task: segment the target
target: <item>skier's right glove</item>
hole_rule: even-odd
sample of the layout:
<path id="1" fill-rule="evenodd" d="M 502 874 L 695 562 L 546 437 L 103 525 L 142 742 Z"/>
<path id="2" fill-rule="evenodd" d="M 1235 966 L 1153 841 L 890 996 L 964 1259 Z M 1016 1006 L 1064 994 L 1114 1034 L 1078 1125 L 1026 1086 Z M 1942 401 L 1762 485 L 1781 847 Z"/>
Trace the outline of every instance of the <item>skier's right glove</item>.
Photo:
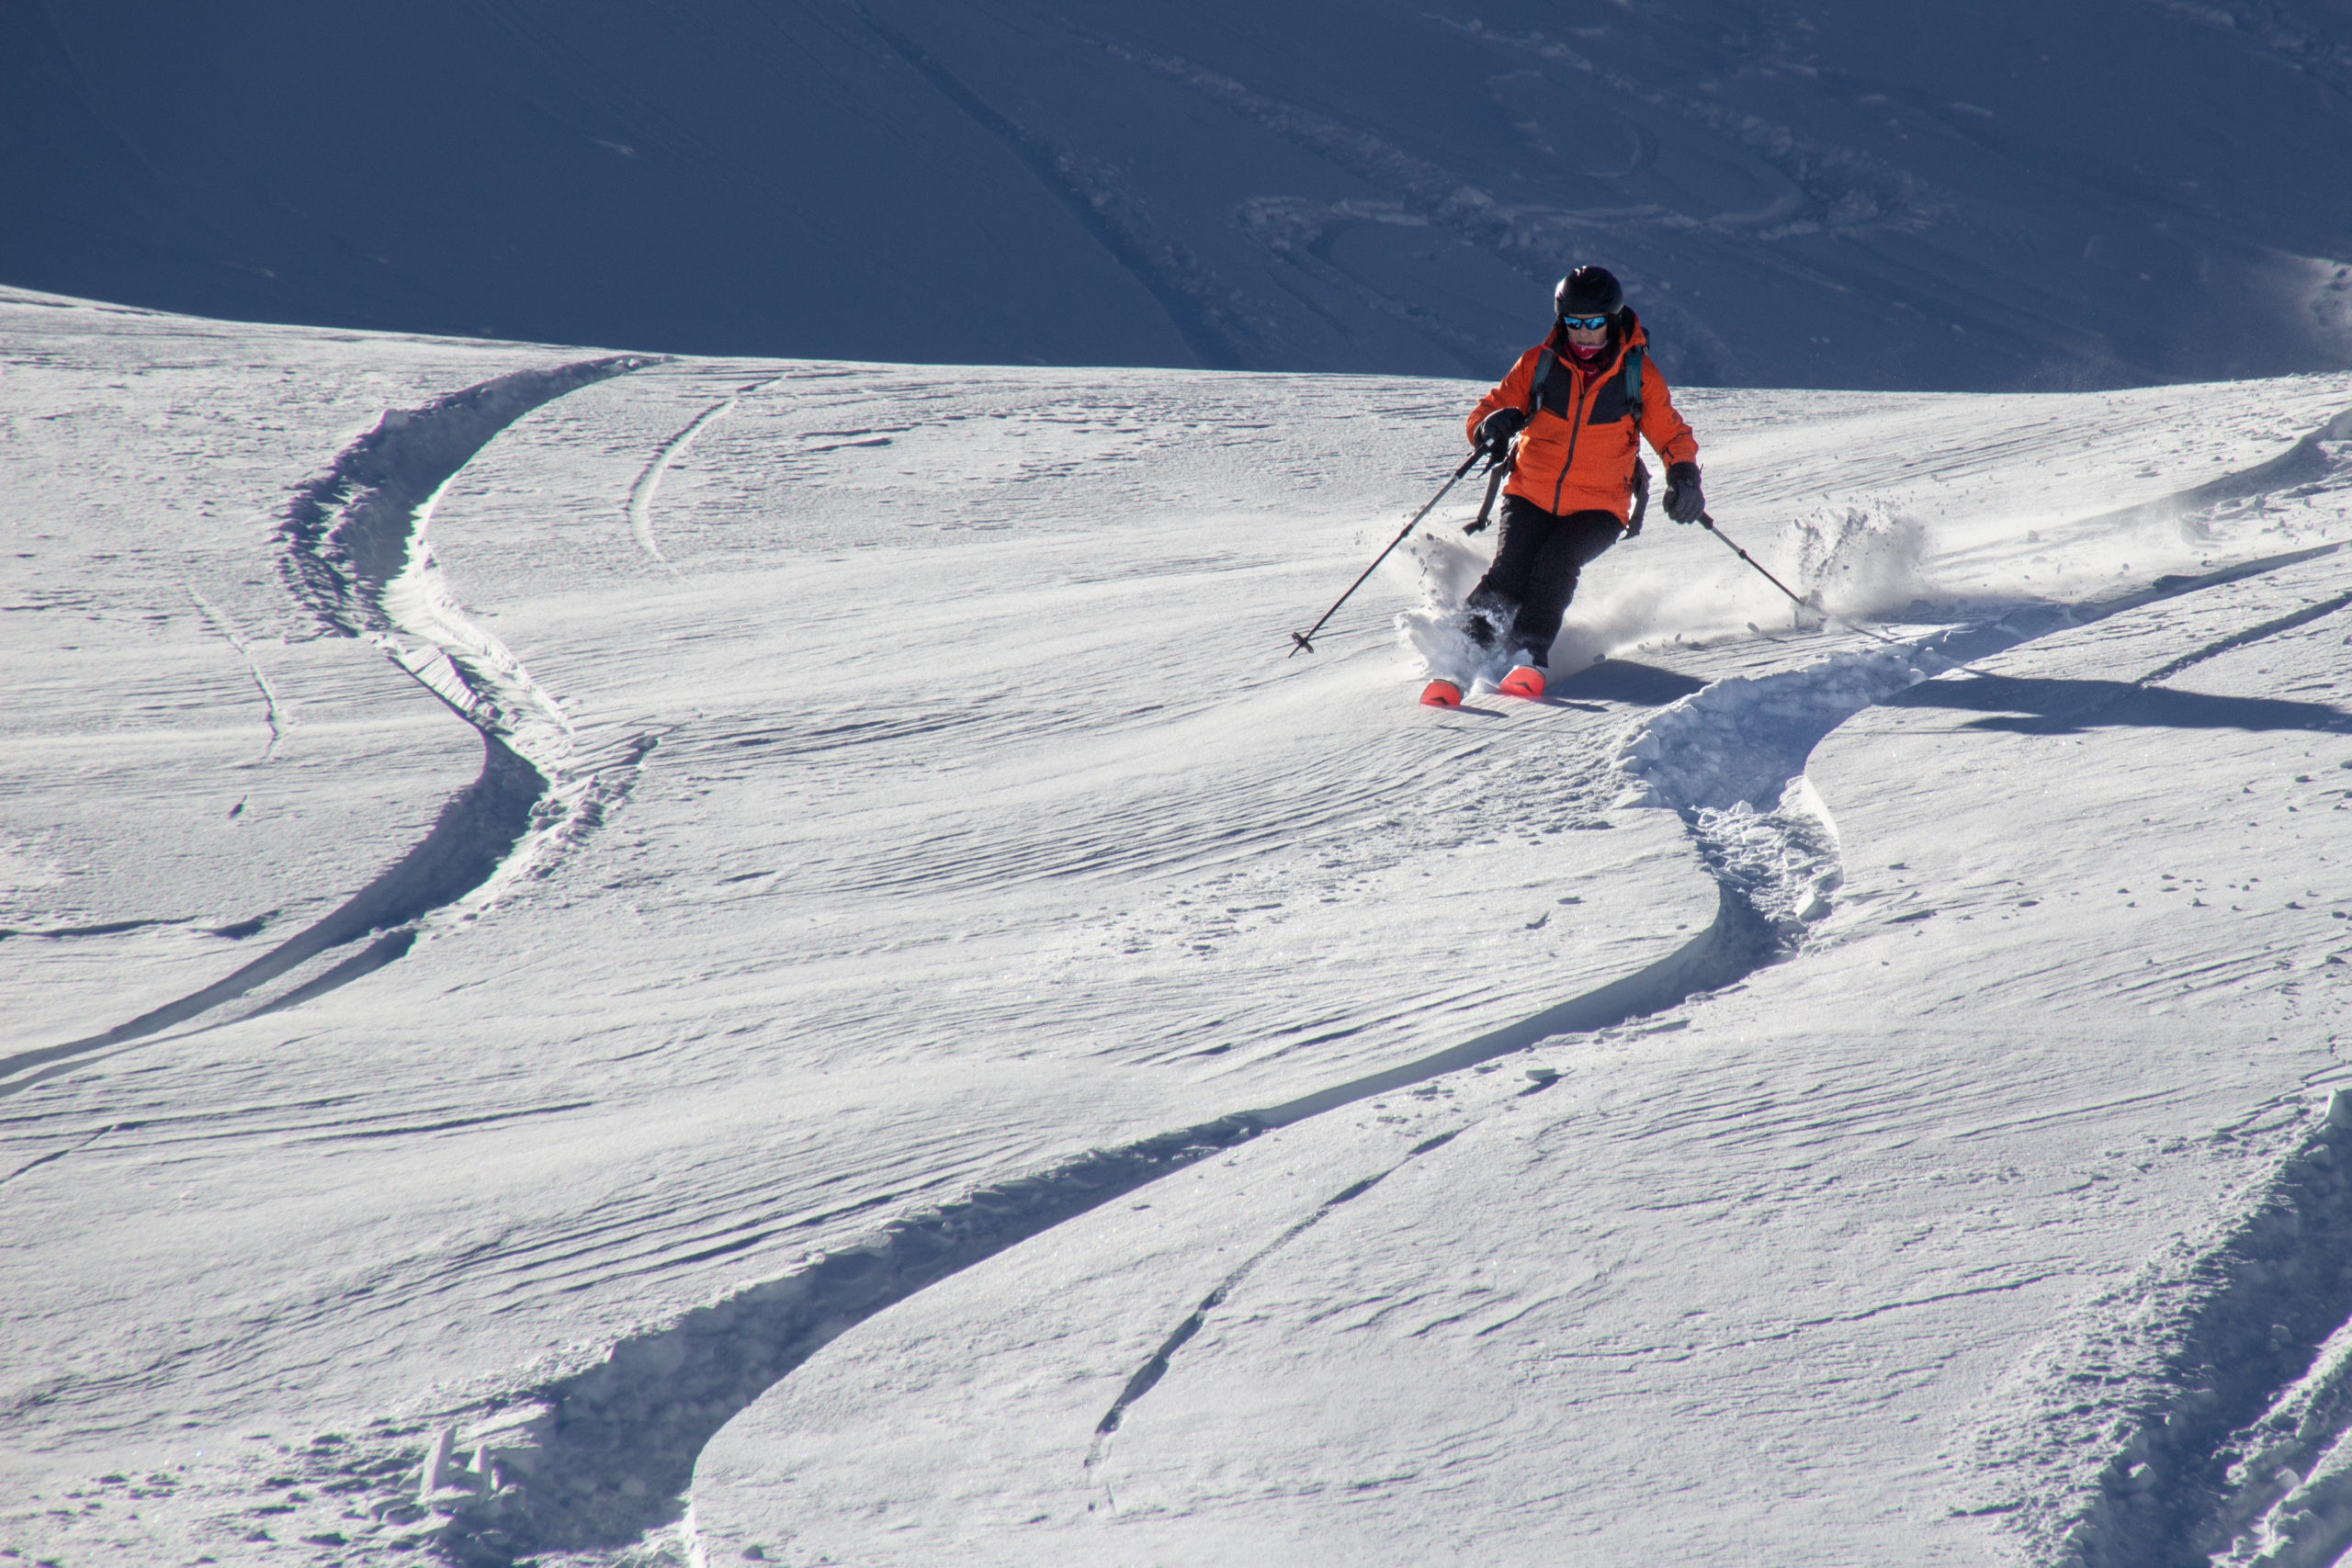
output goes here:
<path id="1" fill-rule="evenodd" d="M 1664 507 L 1670 518 L 1679 524 L 1689 524 L 1699 520 L 1705 508 L 1700 469 L 1694 462 L 1677 462 L 1669 465 L 1667 470 L 1668 487 L 1663 499 Z"/>
<path id="2" fill-rule="evenodd" d="M 1476 427 L 1475 445 L 1479 451 L 1489 454 L 1499 454 L 1526 424 L 1527 417 L 1523 410 L 1509 407 L 1494 410 Z"/>

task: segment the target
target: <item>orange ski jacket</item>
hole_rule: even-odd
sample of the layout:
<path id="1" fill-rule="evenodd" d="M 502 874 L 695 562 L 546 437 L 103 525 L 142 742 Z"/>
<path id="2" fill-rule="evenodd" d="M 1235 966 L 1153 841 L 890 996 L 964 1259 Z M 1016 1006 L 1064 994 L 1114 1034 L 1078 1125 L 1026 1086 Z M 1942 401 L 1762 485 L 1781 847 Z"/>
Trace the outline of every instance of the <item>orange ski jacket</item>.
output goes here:
<path id="1" fill-rule="evenodd" d="M 1639 437 L 1645 437 L 1666 464 L 1697 460 L 1698 446 L 1692 431 L 1674 409 L 1666 381 L 1645 351 L 1641 358 L 1639 427 L 1625 395 L 1624 358 L 1629 349 L 1646 346 L 1646 335 L 1633 311 L 1626 310 L 1617 340 L 1586 368 L 1578 366 L 1561 331 L 1521 355 L 1508 377 L 1480 400 L 1465 423 L 1474 443 L 1478 423 L 1499 408 L 1516 407 L 1530 416 L 1517 441 L 1505 495 L 1516 495 L 1556 515 L 1590 509 L 1614 513 L 1622 525 L 1628 514 Z M 1533 386 L 1539 361 L 1549 361 L 1543 388 Z"/>

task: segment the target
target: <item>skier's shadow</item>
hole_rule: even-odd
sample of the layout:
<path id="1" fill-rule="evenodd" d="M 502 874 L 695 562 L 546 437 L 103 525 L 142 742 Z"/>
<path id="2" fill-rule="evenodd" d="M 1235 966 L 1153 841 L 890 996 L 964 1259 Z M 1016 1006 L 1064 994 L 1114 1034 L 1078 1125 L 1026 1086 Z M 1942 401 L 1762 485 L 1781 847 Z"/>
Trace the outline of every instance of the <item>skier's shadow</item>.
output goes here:
<path id="1" fill-rule="evenodd" d="M 1511 705 L 1572 709 L 1591 713 L 1604 713 L 1608 711 L 1607 705 L 1564 700 L 1555 693 L 1547 693 L 1544 696 L 1533 699 L 1513 699 Z M 1506 717 L 1506 708 L 1474 705 L 1466 700 L 1449 710 L 1467 716 L 1492 718 Z"/>
<path id="2" fill-rule="evenodd" d="M 1609 704 L 1659 708 L 1703 688 L 1705 682 L 1690 675 L 1630 660 L 1611 659 L 1585 668 L 1551 684 L 1546 699 L 1590 712 L 1605 712 Z"/>
<path id="3" fill-rule="evenodd" d="M 2096 728 L 2148 728 L 2352 733 L 2352 714 L 2327 704 L 2260 697 L 2235 697 L 2116 681 L 1986 676 L 1924 682 L 1887 699 L 1883 706 L 1974 711 L 1985 716 L 1965 722 L 1964 728 L 2038 735 L 2071 734 Z"/>

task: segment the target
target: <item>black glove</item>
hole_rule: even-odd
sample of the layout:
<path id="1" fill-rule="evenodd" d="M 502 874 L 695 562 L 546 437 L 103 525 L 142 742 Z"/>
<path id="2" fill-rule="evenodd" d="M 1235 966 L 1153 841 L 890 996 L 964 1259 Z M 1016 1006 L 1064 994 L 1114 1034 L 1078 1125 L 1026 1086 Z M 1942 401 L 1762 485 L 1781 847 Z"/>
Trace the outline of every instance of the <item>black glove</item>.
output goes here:
<path id="1" fill-rule="evenodd" d="M 1506 407 L 1496 410 L 1479 423 L 1475 438 L 1475 446 L 1482 452 L 1499 453 L 1526 424 L 1528 417 L 1521 409 Z"/>
<path id="2" fill-rule="evenodd" d="M 1695 463 L 1679 462 L 1668 465 L 1667 471 L 1667 489 L 1663 502 L 1668 515 L 1678 524 L 1688 524 L 1697 521 L 1706 509 L 1701 480 L 1701 471 Z"/>

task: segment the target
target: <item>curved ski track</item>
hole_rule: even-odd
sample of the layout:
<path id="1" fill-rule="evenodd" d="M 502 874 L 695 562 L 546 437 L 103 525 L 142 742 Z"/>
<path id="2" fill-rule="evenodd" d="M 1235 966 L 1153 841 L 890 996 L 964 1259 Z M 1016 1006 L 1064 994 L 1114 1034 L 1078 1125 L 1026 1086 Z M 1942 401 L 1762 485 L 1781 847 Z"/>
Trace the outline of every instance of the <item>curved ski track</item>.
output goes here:
<path id="1" fill-rule="evenodd" d="M 1095 1207 L 1243 1141 L 1363 1099 L 1474 1066 L 1561 1033 L 1605 1029 L 1678 1006 L 1795 953 L 1837 883 L 1835 827 L 1814 807 L 1789 806 L 1811 748 L 1840 723 L 1933 673 L 2136 605 L 2272 570 L 2339 548 L 2333 546 L 2259 560 L 2087 606 L 2041 605 L 1903 645 L 1836 654 L 1807 669 L 1769 678 L 1805 716 L 1792 731 L 1785 705 L 1770 748 L 1749 735 L 1725 770 L 1693 767 L 1697 735 L 1737 728 L 1750 682 L 1722 681 L 1657 711 L 1628 737 L 1615 766 L 1635 795 L 1678 810 L 1719 885 L 1717 918 L 1680 949 L 1642 970 L 1408 1065 L 1114 1149 L 1101 1150 L 888 1223 L 863 1245 L 813 1257 L 807 1265 L 616 1343 L 598 1367 L 451 1413 L 421 1461 L 413 1447 L 360 1464 L 338 1449 L 288 1460 L 305 1481 L 373 1490 L 378 1516 L 413 1522 L 418 1537 L 458 1562 L 511 1562 L 518 1552 L 625 1551 L 691 1515 L 683 1499 L 702 1448 L 723 1425 L 843 1331 L 930 1285 Z M 1053 866 L 957 856 L 955 846 L 925 841 L 862 874 L 877 885 L 926 874 L 1006 879 L 1092 870 L 1133 863 L 1133 847 L 1067 845 Z M 1170 1360 L 1253 1266 L 1386 1174 L 1345 1188 L 1243 1264 L 1174 1331 L 1103 1418 L 1097 1449 L 1168 1371 Z M 1737 840 L 1758 833 L 1790 842 L 1805 899 L 1754 873 Z M 2239 634 L 2141 679 L 2150 684 L 2219 652 L 2342 607 L 2349 597 Z M 871 739 L 846 724 L 838 731 L 738 738 L 739 745 L 781 743 L 811 753 Z M 2314 476 L 2303 452 L 2352 417 L 2347 414 L 2256 473 L 2302 483 Z M 356 601 L 340 574 L 311 590 L 331 620 Z M 649 509 L 665 458 L 659 453 L 639 480 L 630 507 Z M 662 449 L 673 457 L 730 400 L 705 411 Z M 2333 1395 L 2304 1400 L 2344 1415 L 2338 1430 L 2352 1430 L 2352 1398 Z M 2328 1157 L 2313 1141 L 2285 1169 L 2300 1173 Z M 2247 1225 L 2276 1238 L 2278 1199 Z M 470 1464 L 452 1461 L 461 1421 L 473 1435 Z M 2352 1228 L 2352 1179 L 2337 1175 L 2335 1188 Z M 2249 1298 L 2230 1303 L 2229 1319 L 2268 1309 Z M 1459 1127 L 1413 1149 L 1408 1160 L 1459 1134 Z M 2143 1560 L 2083 1552 L 2085 1564 Z M 2192 492 L 2224 494 L 2227 479 Z M 413 939 L 397 930 L 376 946 Z"/>
<path id="2" fill-rule="evenodd" d="M 627 506 L 633 538 L 649 557 L 666 565 L 668 560 L 656 541 L 652 526 L 652 504 L 662 480 L 673 465 L 683 457 L 704 428 L 733 411 L 741 399 L 764 389 L 782 378 L 772 378 L 742 387 L 736 394 L 705 409 L 661 447 L 634 483 Z"/>
<path id="3" fill-rule="evenodd" d="M 203 616 L 240 655 L 264 703 L 264 719 L 269 739 L 254 763 L 267 762 L 275 753 L 282 739 L 281 725 L 282 712 L 277 692 L 253 655 L 250 646 L 232 619 L 218 609 L 190 584 L 186 591 Z"/>
<path id="4" fill-rule="evenodd" d="M 216 1010 L 335 950 L 374 935 L 369 945 L 263 1005 L 258 1012 L 291 1008 L 382 966 L 409 952 L 425 917 L 523 874 L 535 846 L 561 847 L 594 823 L 653 742 L 648 737 L 583 769 L 575 765 L 562 712 L 494 638 L 470 625 L 439 587 L 424 536 L 435 497 L 498 433 L 541 404 L 584 386 L 658 362 L 640 356 L 615 356 L 499 377 L 413 410 L 393 410 L 294 497 L 279 527 L 281 579 L 331 635 L 369 637 L 482 735 L 483 764 L 477 779 L 445 806 L 426 837 L 329 914 L 220 980 L 96 1034 L 0 1058 L 0 1099 L 20 1092 L 91 1054 L 141 1040 Z M 241 652 L 241 640 L 199 596 L 198 604 Z M 255 671 L 272 715 L 275 745 L 275 694 Z"/>

